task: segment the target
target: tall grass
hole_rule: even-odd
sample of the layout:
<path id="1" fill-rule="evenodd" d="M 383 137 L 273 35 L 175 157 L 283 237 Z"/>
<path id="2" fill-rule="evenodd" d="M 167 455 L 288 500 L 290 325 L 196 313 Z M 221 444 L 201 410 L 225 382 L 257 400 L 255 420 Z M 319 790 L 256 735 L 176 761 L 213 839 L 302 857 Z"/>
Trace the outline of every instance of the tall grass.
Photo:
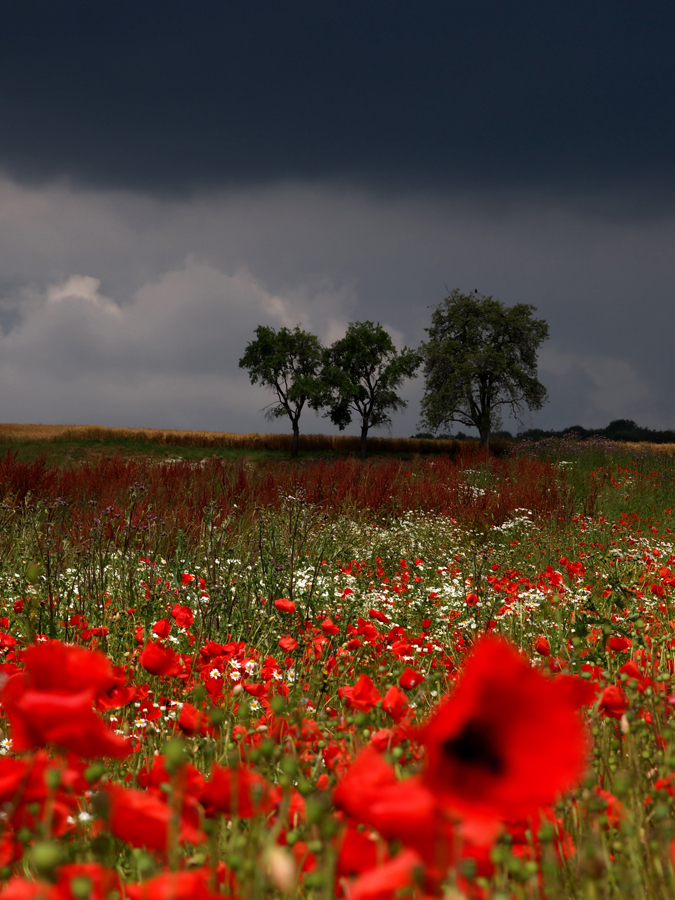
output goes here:
<path id="1" fill-rule="evenodd" d="M 125 509 L 135 529 L 150 518 L 160 520 L 171 533 L 179 529 L 187 536 L 199 534 L 207 510 L 214 510 L 222 517 L 266 507 L 279 508 L 286 497 L 295 497 L 332 513 L 394 515 L 413 510 L 449 516 L 473 528 L 500 524 L 517 509 L 527 508 L 535 515 L 549 518 L 570 514 L 564 479 L 552 464 L 524 456 L 502 459 L 464 450 L 453 459 L 446 455 L 432 459 L 359 461 L 352 458 L 310 462 L 301 465 L 280 461 L 254 463 L 213 458 L 197 463 L 178 461 L 157 464 L 147 460 L 126 460 L 117 455 L 70 468 L 47 467 L 44 460 L 24 463 L 9 451 L 0 462 L 0 493 L 6 506 L 28 506 L 38 501 L 47 506 L 62 503 L 65 517 L 82 533 L 104 514 L 111 526 Z"/>

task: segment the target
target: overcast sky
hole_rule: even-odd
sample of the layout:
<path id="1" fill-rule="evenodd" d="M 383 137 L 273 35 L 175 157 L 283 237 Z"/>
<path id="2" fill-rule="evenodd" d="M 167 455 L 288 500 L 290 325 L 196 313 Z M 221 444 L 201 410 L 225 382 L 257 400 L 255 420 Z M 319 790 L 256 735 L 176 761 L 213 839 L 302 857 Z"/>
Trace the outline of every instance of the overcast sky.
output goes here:
<path id="1" fill-rule="evenodd" d="M 5 0 L 0 15 L 0 421 L 72 423 L 246 431 L 286 430 L 283 422 L 268 424 L 260 411 L 271 399 L 236 365 L 257 324 L 304 326 L 329 342 L 343 335 L 348 322 L 369 319 L 385 324 L 399 346 L 419 344 L 435 305 L 454 287 L 535 305 L 552 335 L 539 354 L 540 378 L 549 390 L 550 402 L 526 421 L 528 427 L 602 426 L 619 417 L 657 428 L 675 428 L 675 52 L 675 6 L 664 2 L 440 2 L 381 0 L 158 2 Z M 422 381 L 406 385 L 409 408 L 394 417 L 393 435 L 417 431 Z M 301 431 L 333 431 L 329 423 L 307 412 Z"/>

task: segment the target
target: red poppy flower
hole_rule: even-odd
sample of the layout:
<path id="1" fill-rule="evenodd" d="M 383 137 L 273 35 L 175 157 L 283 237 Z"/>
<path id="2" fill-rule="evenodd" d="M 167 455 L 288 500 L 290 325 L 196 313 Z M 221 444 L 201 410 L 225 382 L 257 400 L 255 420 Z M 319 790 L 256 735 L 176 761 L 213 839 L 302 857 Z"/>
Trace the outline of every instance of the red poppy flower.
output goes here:
<path id="1" fill-rule="evenodd" d="M 467 660 L 454 692 L 444 700 L 422 731 L 427 753 L 425 780 L 440 799 L 457 809 L 483 815 L 493 814 L 506 818 L 520 817 L 552 802 L 559 793 L 574 784 L 583 771 L 588 745 L 585 731 L 568 691 L 536 669 L 508 642 L 494 637 L 485 637 L 477 643 Z"/>
<path id="2" fill-rule="evenodd" d="M 75 900 L 77 894 L 73 892 L 71 885 L 75 879 L 86 878 L 91 886 L 88 900 L 107 900 L 112 894 L 121 895 L 121 889 L 119 877 L 116 872 L 95 862 L 88 863 L 72 863 L 60 866 L 56 871 L 58 880 L 53 892 L 53 900 Z"/>
<path id="3" fill-rule="evenodd" d="M 535 651 L 540 655 L 547 658 L 550 654 L 550 646 L 548 640 L 543 636 L 539 636 L 536 641 L 534 647 Z"/>
<path id="4" fill-rule="evenodd" d="M 105 711 L 114 708 L 119 708 L 125 706 L 129 703 L 134 700 L 137 692 L 134 686 L 125 684 L 127 675 L 125 668 L 121 666 L 115 666 L 112 670 L 115 681 L 115 685 L 103 694 L 96 697 L 96 708 L 100 711 Z"/>
<path id="5" fill-rule="evenodd" d="M 397 723 L 402 719 L 408 709 L 408 703 L 407 698 L 401 689 L 395 686 L 391 686 L 384 695 L 383 700 L 383 708 L 392 718 Z"/>
<path id="6" fill-rule="evenodd" d="M 473 607 L 477 606 L 479 599 L 478 595 L 474 591 L 466 595 L 466 602 L 468 606 Z"/>
<path id="7" fill-rule="evenodd" d="M 339 634 L 339 627 L 333 623 L 330 618 L 326 618 L 321 624 L 321 628 L 324 635 L 328 636 L 335 635 Z"/>
<path id="8" fill-rule="evenodd" d="M 171 811 L 167 803 L 153 793 L 134 789 L 125 789 L 110 783 L 105 789 L 109 804 L 106 824 L 113 835 L 134 847 L 143 847 L 163 852 L 167 851 Z M 205 834 L 198 829 L 198 816 L 192 809 L 188 811 L 193 815 L 185 815 L 185 808 L 179 824 L 179 841 L 195 844 L 205 841 Z"/>
<path id="9" fill-rule="evenodd" d="M 138 884 L 125 884 L 125 891 L 129 900 L 215 900 L 222 896 L 211 892 L 207 889 L 211 871 L 207 868 L 203 868 L 177 872 L 166 872 Z"/>
<path id="10" fill-rule="evenodd" d="M 618 669 L 619 675 L 626 674 L 629 680 L 633 680 L 637 682 L 637 688 L 642 692 L 647 685 L 644 674 L 632 659 L 628 661 Z"/>
<path id="11" fill-rule="evenodd" d="M 612 652 L 623 652 L 629 649 L 632 644 L 631 639 L 623 636 L 612 636 L 607 640 L 607 645 Z"/>
<path id="12" fill-rule="evenodd" d="M 417 686 L 426 680 L 425 676 L 421 673 L 409 667 L 406 668 L 399 678 L 399 685 L 406 690 L 410 690 Z"/>
<path id="13" fill-rule="evenodd" d="M 382 612 L 373 608 L 369 609 L 369 614 L 370 618 L 374 619 L 384 624 L 387 624 L 392 620 Z"/>
<path id="14" fill-rule="evenodd" d="M 232 814 L 236 813 L 240 818 L 248 818 L 259 813 L 268 812 L 277 804 L 278 792 L 268 781 L 254 771 L 242 766 L 235 768 L 226 768 L 214 763 L 210 779 L 199 799 L 209 816 L 217 812 Z"/>
<path id="15" fill-rule="evenodd" d="M 566 691 L 571 702 L 578 709 L 588 706 L 594 702 L 599 691 L 599 686 L 597 682 L 587 680 L 575 675 L 563 673 L 556 676 L 556 683 Z"/>
<path id="16" fill-rule="evenodd" d="M 289 599 L 283 598 L 279 598 L 274 601 L 275 608 L 281 612 L 292 613 L 295 611 L 295 603 Z"/>
<path id="17" fill-rule="evenodd" d="M 162 618 L 155 623 L 152 627 L 152 631 L 158 638 L 163 639 L 167 638 L 171 630 L 171 624 L 168 618 Z"/>
<path id="18" fill-rule="evenodd" d="M 279 644 L 282 650 L 286 652 L 291 652 L 298 647 L 298 642 L 293 638 L 289 634 L 279 639 Z"/>
<path id="19" fill-rule="evenodd" d="M 43 882 L 38 882 L 14 875 L 5 885 L 0 896 L 4 900 L 52 900 L 54 888 L 50 884 Z"/>
<path id="20" fill-rule="evenodd" d="M 341 840 L 337 865 L 337 877 L 352 876 L 375 867 L 379 863 L 386 860 L 378 860 L 378 845 L 367 832 L 359 830 L 354 822 L 350 820 Z"/>
<path id="21" fill-rule="evenodd" d="M 170 776 L 166 767 L 166 758 L 163 754 L 152 758 L 152 765 L 140 770 L 137 777 L 138 782 L 141 787 L 162 790 L 162 785 L 170 784 L 174 793 L 174 798 L 179 797 L 182 801 L 186 798 L 197 800 L 204 791 L 206 784 L 205 778 L 195 766 L 189 763 L 184 763 Z"/>
<path id="22" fill-rule="evenodd" d="M 25 670 L 9 678 L 0 695 L 5 713 L 11 725 L 13 751 L 20 752 L 51 744 L 70 751 L 84 758 L 109 757 L 122 758 L 130 752 L 129 742 L 125 737 L 115 734 L 95 712 L 93 706 L 94 700 L 117 683 L 108 660 L 101 654 L 52 641 L 46 644 L 31 646 L 24 654 Z"/>
<path id="23" fill-rule="evenodd" d="M 258 699 L 265 697 L 267 693 L 267 688 L 265 684 L 259 683 L 243 683 L 244 690 L 250 695 Z"/>
<path id="24" fill-rule="evenodd" d="M 398 782 L 394 770 L 371 745 L 359 753 L 348 772 L 333 791 L 333 800 L 336 806 L 350 815 L 357 821 L 375 828 L 386 840 L 399 840 L 406 846 L 415 849 L 429 865 L 442 873 L 447 867 L 451 858 L 452 836 L 452 825 L 437 804 L 432 792 L 418 776 Z"/>
<path id="25" fill-rule="evenodd" d="M 194 615 L 191 609 L 187 606 L 175 604 L 171 611 L 171 615 L 175 620 L 177 626 L 183 628 L 190 628 L 194 622 Z"/>
<path id="26" fill-rule="evenodd" d="M 94 711 L 92 693 L 87 691 L 72 695 L 53 692 L 26 690 L 19 675 L 9 680 L 2 694 L 2 702 L 12 730 L 12 747 L 16 753 L 48 744 L 53 744 L 88 759 L 103 757 L 123 758 L 130 752 L 129 741 L 125 737 L 115 734 Z"/>
<path id="27" fill-rule="evenodd" d="M 24 759 L 19 759 L 4 755 L 0 760 L 0 805 L 9 804 L 14 798 L 22 787 L 27 784 L 30 775 L 36 767 L 37 757 L 28 761 Z M 37 766 L 41 777 L 44 771 L 44 764 Z"/>
<path id="28" fill-rule="evenodd" d="M 208 719 L 205 713 L 199 710 L 192 704 L 185 702 L 182 706 L 178 722 L 179 727 L 182 732 L 190 737 L 196 734 L 204 734 L 208 725 Z"/>
<path id="29" fill-rule="evenodd" d="M 180 665 L 172 648 L 164 646 L 160 643 L 149 641 L 141 653 L 139 659 L 140 664 L 151 674 L 162 676 L 170 676 L 177 675 L 180 671 Z"/>
<path id="30" fill-rule="evenodd" d="M 53 640 L 29 646 L 23 654 L 22 661 L 32 688 L 39 691 L 57 691 L 73 694 L 86 690 L 91 690 L 96 700 L 119 684 L 119 679 L 115 674 L 108 658 L 100 652 Z"/>
<path id="31" fill-rule="evenodd" d="M 348 895 L 351 900 L 383 900 L 383 898 L 395 897 L 401 888 L 410 888 L 415 882 L 415 871 L 422 868 L 422 861 L 416 852 L 412 850 L 404 850 L 392 859 L 381 865 L 364 873 L 352 883 Z"/>
<path id="32" fill-rule="evenodd" d="M 52 816 L 52 832 L 58 838 L 71 829 L 68 819 L 78 808 L 78 796 L 86 787 L 82 774 L 86 764 L 73 758 L 64 768 L 64 760 L 50 759 L 45 750 L 40 750 L 30 756 L 18 759 L 8 756 L 0 759 L 0 803 L 8 812 L 11 823 L 17 830 L 26 825 L 34 830 L 38 820 L 44 821 L 45 813 Z M 14 843 L 11 828 L 7 827 L 0 841 L 0 860 L 5 865 L 10 865 L 23 856 L 23 845 Z M 49 771 L 59 772 L 61 784 L 54 794 L 47 787 Z M 45 807 L 49 799 L 49 811 Z"/>
<path id="33" fill-rule="evenodd" d="M 339 688 L 338 692 L 339 696 L 347 700 L 349 706 L 353 709 L 364 712 L 369 712 L 377 703 L 381 698 L 377 689 L 368 675 L 362 674 L 353 686 L 344 686 Z"/>
<path id="34" fill-rule="evenodd" d="M 620 719 L 627 710 L 629 705 L 626 695 L 620 687 L 616 685 L 605 686 L 599 701 L 598 709 L 607 716 L 616 719 Z"/>
<path id="35" fill-rule="evenodd" d="M 593 789 L 596 796 L 606 804 L 603 810 L 608 819 L 606 827 L 619 828 L 623 815 L 623 808 L 621 802 L 611 793 L 603 789 L 599 785 L 595 785 Z"/>

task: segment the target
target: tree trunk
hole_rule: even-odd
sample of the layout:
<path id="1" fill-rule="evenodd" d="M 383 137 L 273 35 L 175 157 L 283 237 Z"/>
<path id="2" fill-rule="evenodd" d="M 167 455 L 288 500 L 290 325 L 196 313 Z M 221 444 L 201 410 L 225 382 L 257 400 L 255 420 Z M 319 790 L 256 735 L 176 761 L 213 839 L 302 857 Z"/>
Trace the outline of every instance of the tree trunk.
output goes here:
<path id="1" fill-rule="evenodd" d="M 296 458 L 298 454 L 299 444 L 299 426 L 296 420 L 292 423 L 293 427 L 293 435 L 291 453 L 291 458 Z"/>
<path id="2" fill-rule="evenodd" d="M 490 433 L 492 430 L 492 412 L 489 408 L 488 410 L 482 410 L 477 423 L 481 449 L 490 450 Z"/>
<path id="3" fill-rule="evenodd" d="M 366 459 L 367 451 L 367 444 L 368 424 L 367 420 L 364 419 L 362 424 L 360 442 L 360 453 L 361 459 Z"/>
<path id="4" fill-rule="evenodd" d="M 489 451 L 490 445 L 490 427 L 489 425 L 485 428 L 481 428 L 480 433 L 480 447 L 486 449 L 484 450 Z"/>

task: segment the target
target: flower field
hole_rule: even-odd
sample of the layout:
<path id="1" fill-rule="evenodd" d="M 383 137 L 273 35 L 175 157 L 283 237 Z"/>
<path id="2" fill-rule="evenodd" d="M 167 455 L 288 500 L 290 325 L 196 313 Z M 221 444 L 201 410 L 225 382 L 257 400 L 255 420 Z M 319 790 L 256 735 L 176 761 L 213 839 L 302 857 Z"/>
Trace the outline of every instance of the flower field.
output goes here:
<path id="1" fill-rule="evenodd" d="M 624 454 L 615 446 L 548 446 L 497 459 L 469 452 L 409 460 L 248 461 L 156 462 L 115 457 L 62 469 L 8 455 L 0 461 L 0 817 L 0 898 L 61 900 L 306 897 L 387 900 L 391 898 L 665 898 L 674 896 L 675 698 L 675 466 L 672 456 Z"/>

